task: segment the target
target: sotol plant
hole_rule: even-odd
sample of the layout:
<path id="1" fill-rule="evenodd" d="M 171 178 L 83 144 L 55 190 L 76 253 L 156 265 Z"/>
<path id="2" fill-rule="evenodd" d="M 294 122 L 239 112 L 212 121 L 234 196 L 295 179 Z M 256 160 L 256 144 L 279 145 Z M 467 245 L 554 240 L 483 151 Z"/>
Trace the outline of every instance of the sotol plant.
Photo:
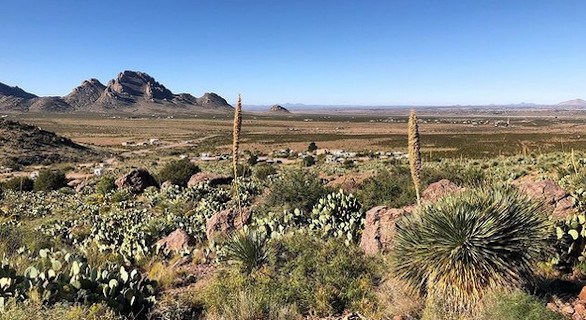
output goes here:
<path id="1" fill-rule="evenodd" d="M 470 189 L 460 194 L 443 198 L 434 204 L 423 207 L 413 215 L 406 217 L 397 224 L 395 255 L 396 261 L 395 268 L 399 275 L 420 288 L 423 292 L 427 292 L 426 310 L 432 310 L 431 319 L 441 314 L 448 318 L 452 315 L 468 315 L 474 312 L 484 294 L 494 289 L 504 289 L 519 286 L 531 280 L 534 263 L 541 259 L 546 249 L 549 229 L 547 219 L 539 204 L 529 200 L 510 187 L 500 186 L 492 186 L 476 189 Z"/>
<path id="2" fill-rule="evenodd" d="M 408 155 L 412 179 L 413 181 L 417 199 L 418 205 L 421 202 L 420 197 L 421 175 L 422 165 L 420 150 L 419 134 L 416 114 L 414 110 L 412 110 L 409 117 L 408 126 Z"/>

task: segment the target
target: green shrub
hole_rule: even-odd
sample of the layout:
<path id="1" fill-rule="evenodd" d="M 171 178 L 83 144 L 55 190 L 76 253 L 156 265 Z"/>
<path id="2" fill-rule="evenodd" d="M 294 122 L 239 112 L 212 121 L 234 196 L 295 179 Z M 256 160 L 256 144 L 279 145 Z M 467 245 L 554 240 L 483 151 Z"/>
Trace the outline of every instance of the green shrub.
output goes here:
<path id="1" fill-rule="evenodd" d="M 540 205 L 529 200 L 510 187 L 500 186 L 491 186 L 477 189 L 470 189 L 457 195 L 445 197 L 434 204 L 422 207 L 419 213 L 403 218 L 397 225 L 394 254 L 396 270 L 399 276 L 427 291 L 426 309 L 437 317 L 439 312 L 449 319 L 450 315 L 460 315 L 464 317 L 474 312 L 485 293 L 496 288 L 520 287 L 532 278 L 534 264 L 542 259 L 547 247 L 549 234 L 547 219 Z"/>
<path id="2" fill-rule="evenodd" d="M 237 168 L 237 176 L 241 178 L 245 178 L 250 177 L 251 173 L 251 169 L 249 165 L 248 164 L 238 163 Z"/>
<path id="3" fill-rule="evenodd" d="M 315 204 L 323 197 L 329 193 L 330 189 L 324 185 L 318 175 L 310 171 L 300 169 L 296 169 L 285 172 L 271 184 L 270 189 L 271 191 L 267 198 L 268 205 L 275 208 L 282 208 L 290 210 L 297 208 L 306 213 L 310 212 Z"/>
<path id="4" fill-rule="evenodd" d="M 291 319 L 300 318 L 297 313 L 307 316 L 320 317 L 331 315 L 339 315 L 348 310 L 369 314 L 375 309 L 376 301 L 374 290 L 379 278 L 377 263 L 370 258 L 365 257 L 363 252 L 357 247 L 347 247 L 340 241 L 326 241 L 307 235 L 293 235 L 269 243 L 271 255 L 263 267 L 249 275 L 234 269 L 219 269 L 210 285 L 204 290 L 203 298 L 206 313 L 229 319 Z"/>
<path id="5" fill-rule="evenodd" d="M 67 186 L 67 180 L 64 172 L 60 171 L 44 170 L 40 172 L 38 176 L 34 182 L 34 191 L 51 191 L 60 189 Z"/>
<path id="6" fill-rule="evenodd" d="M 313 166 L 316 162 L 314 157 L 312 156 L 305 156 L 302 161 L 304 167 L 308 167 Z"/>
<path id="7" fill-rule="evenodd" d="M 443 179 L 447 179 L 460 186 L 478 186 L 482 184 L 486 184 L 486 178 L 485 171 L 479 166 L 449 163 L 447 164 L 443 163 L 437 168 L 426 168 L 423 179 L 425 184 L 429 184 Z"/>
<path id="8" fill-rule="evenodd" d="M 252 154 L 248 157 L 247 162 L 247 163 L 249 166 L 253 166 L 257 164 L 258 162 L 258 156 L 256 154 Z"/>
<path id="9" fill-rule="evenodd" d="M 261 164 L 256 165 L 253 171 L 254 177 L 259 180 L 263 181 L 267 180 L 269 176 L 275 175 L 277 172 L 277 170 L 273 165 L 265 163 L 261 163 Z"/>
<path id="10" fill-rule="evenodd" d="M 315 152 L 318 148 L 315 142 L 311 142 L 310 144 L 309 142 L 308 149 L 306 149 L 310 152 Z"/>
<path id="11" fill-rule="evenodd" d="M 403 168 L 397 168 L 392 172 L 385 170 L 381 171 L 376 175 L 365 180 L 357 193 L 357 197 L 366 208 L 371 208 L 375 206 L 384 205 L 397 208 L 413 203 L 415 197 L 415 193 L 409 172 Z"/>
<path id="12" fill-rule="evenodd" d="M 110 176 L 102 176 L 96 185 L 96 192 L 100 194 L 104 195 L 112 191 L 116 190 L 115 178 Z"/>
<path id="13" fill-rule="evenodd" d="M 123 320 L 124 318 L 116 314 L 114 311 L 104 304 L 94 304 L 90 306 L 79 306 L 57 305 L 48 307 L 35 303 L 17 303 L 11 301 L 0 314 L 0 320 Z"/>
<path id="14" fill-rule="evenodd" d="M 14 177 L 2 183 L 2 186 L 4 189 L 16 191 L 33 191 L 34 181 L 28 177 Z"/>
<path id="15" fill-rule="evenodd" d="M 379 280 L 379 276 L 376 261 L 366 257 L 360 248 L 352 246 L 347 248 L 342 241 L 334 240 L 323 241 L 311 236 L 295 235 L 273 243 L 270 265 L 275 271 L 275 276 L 278 282 L 275 294 L 281 296 L 284 301 L 294 302 L 302 314 L 312 314 L 323 316 L 340 314 L 347 310 L 365 313 L 369 313 L 376 302 L 374 294 L 374 289 Z"/>
<path id="16" fill-rule="evenodd" d="M 521 291 L 515 291 L 510 293 L 506 293 L 496 294 L 489 298 L 487 304 L 482 312 L 481 320 L 516 320 L 520 319 L 529 320 L 562 320 L 567 318 L 545 307 L 545 303 L 533 296 Z"/>
<path id="17" fill-rule="evenodd" d="M 199 167 L 194 164 L 187 158 L 180 160 L 175 160 L 168 163 L 159 171 L 158 175 L 158 179 L 162 182 L 169 181 L 173 184 L 185 187 L 192 175 L 196 174 L 200 171 Z"/>

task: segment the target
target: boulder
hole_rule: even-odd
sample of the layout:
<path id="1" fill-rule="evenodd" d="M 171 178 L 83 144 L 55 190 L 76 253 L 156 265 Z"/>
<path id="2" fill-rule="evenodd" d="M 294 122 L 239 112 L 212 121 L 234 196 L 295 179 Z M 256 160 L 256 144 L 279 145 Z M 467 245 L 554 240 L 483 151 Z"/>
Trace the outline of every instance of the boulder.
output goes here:
<path id="1" fill-rule="evenodd" d="M 171 181 L 167 180 L 168 181 L 164 181 L 161 185 L 161 189 L 166 189 L 172 186 L 173 185 Z"/>
<path id="2" fill-rule="evenodd" d="M 200 183 L 208 182 L 210 186 L 214 187 L 220 185 L 229 184 L 232 182 L 233 178 L 229 176 L 212 173 L 200 172 L 193 175 L 188 182 L 187 186 L 189 187 L 196 186 Z"/>
<path id="3" fill-rule="evenodd" d="M 83 182 L 81 179 L 76 179 L 69 181 L 67 184 L 68 186 L 73 188 L 77 186 Z"/>
<path id="4" fill-rule="evenodd" d="M 182 229 L 176 229 L 172 233 L 156 242 L 156 246 L 161 248 L 165 248 L 172 251 L 180 251 L 194 245 L 194 239 L 190 236 Z"/>
<path id="5" fill-rule="evenodd" d="M 379 206 L 371 209 L 366 212 L 365 227 L 361 237 L 360 246 L 368 255 L 373 255 L 382 251 L 385 251 L 393 247 L 393 241 L 395 233 L 395 222 L 408 213 L 411 213 L 403 208 L 389 208 L 385 206 Z"/>
<path id="6" fill-rule="evenodd" d="M 548 206 L 554 217 L 562 219 L 575 213 L 577 213 L 573 207 L 573 202 L 570 194 L 563 189 L 552 180 L 545 180 L 535 181 L 526 179 L 518 182 L 519 189 L 533 199 L 544 202 Z"/>
<path id="7" fill-rule="evenodd" d="M 135 169 L 123 176 L 116 180 L 115 183 L 118 188 L 128 188 L 131 192 L 136 193 L 140 193 L 149 187 L 153 186 L 158 188 L 159 185 L 155 178 L 145 169 L 139 168 L 140 169 Z"/>
<path id="8" fill-rule="evenodd" d="M 452 194 L 461 192 L 464 189 L 447 179 L 443 179 L 436 182 L 430 184 L 422 193 L 421 197 L 423 202 L 435 202 L 440 198 L 448 194 Z"/>
<path id="9" fill-rule="evenodd" d="M 251 208 L 247 207 L 240 210 L 236 208 L 229 208 L 216 213 L 211 217 L 208 220 L 206 224 L 206 232 L 208 240 L 211 240 L 217 237 L 225 237 L 234 231 L 241 229 L 245 225 L 247 224 L 251 217 L 252 212 Z"/>
<path id="10" fill-rule="evenodd" d="M 86 181 L 82 181 L 82 182 L 76 185 L 75 187 L 75 191 L 78 193 L 82 192 L 85 187 L 89 185 L 88 184 Z"/>
<path id="11" fill-rule="evenodd" d="M 400 208 L 389 208 L 385 206 L 381 206 L 375 207 L 367 211 L 365 217 L 365 226 L 361 237 L 360 246 L 368 255 L 372 255 L 391 250 L 394 244 L 395 226 L 396 222 L 402 217 L 414 211 L 418 207 L 415 205 L 411 205 Z M 427 203 L 433 202 L 446 195 L 461 192 L 463 189 L 450 181 L 445 179 L 431 184 L 422 192 L 422 202 Z"/>

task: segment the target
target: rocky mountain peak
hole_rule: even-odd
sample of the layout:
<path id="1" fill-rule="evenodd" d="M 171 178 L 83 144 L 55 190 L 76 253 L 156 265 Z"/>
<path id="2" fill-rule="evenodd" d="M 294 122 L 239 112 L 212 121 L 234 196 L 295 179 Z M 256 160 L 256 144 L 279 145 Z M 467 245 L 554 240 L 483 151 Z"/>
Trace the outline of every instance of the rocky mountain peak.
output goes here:
<path id="1" fill-rule="evenodd" d="M 17 86 L 12 87 L 2 83 L 0 83 L 0 95 L 7 96 L 12 96 L 17 98 L 28 99 L 36 98 L 37 96 L 31 93 L 25 91 Z"/>
<path id="2" fill-rule="evenodd" d="M 289 113 L 291 112 L 287 109 L 279 105 L 273 105 L 269 110 L 270 112 L 279 113 Z"/>

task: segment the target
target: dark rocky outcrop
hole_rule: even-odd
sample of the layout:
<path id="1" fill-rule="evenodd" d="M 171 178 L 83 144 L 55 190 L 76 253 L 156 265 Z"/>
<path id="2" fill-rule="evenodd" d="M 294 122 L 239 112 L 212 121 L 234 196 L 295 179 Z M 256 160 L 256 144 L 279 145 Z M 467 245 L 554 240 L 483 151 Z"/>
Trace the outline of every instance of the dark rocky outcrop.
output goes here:
<path id="1" fill-rule="evenodd" d="M 0 96 L 12 96 L 17 98 L 28 99 L 32 99 L 37 97 L 37 96 L 31 93 L 25 91 L 17 86 L 11 87 L 5 84 L 1 83 L 0 84 Z"/>
<path id="2" fill-rule="evenodd" d="M 210 186 L 215 187 L 219 185 L 223 185 L 232 183 L 233 178 L 230 176 L 222 175 L 211 173 L 200 172 L 191 176 L 187 184 L 188 187 L 196 186 L 200 183 L 208 183 Z"/>
<path id="3" fill-rule="evenodd" d="M 273 105 L 269 110 L 269 112 L 274 113 L 278 113 L 287 114 L 292 113 L 289 110 L 279 105 Z"/>
<path id="4" fill-rule="evenodd" d="M 126 188 L 134 193 L 140 193 L 149 187 L 159 187 L 159 185 L 155 178 L 144 168 L 138 168 L 140 169 L 135 169 L 116 180 L 115 183 L 118 188 Z"/>

